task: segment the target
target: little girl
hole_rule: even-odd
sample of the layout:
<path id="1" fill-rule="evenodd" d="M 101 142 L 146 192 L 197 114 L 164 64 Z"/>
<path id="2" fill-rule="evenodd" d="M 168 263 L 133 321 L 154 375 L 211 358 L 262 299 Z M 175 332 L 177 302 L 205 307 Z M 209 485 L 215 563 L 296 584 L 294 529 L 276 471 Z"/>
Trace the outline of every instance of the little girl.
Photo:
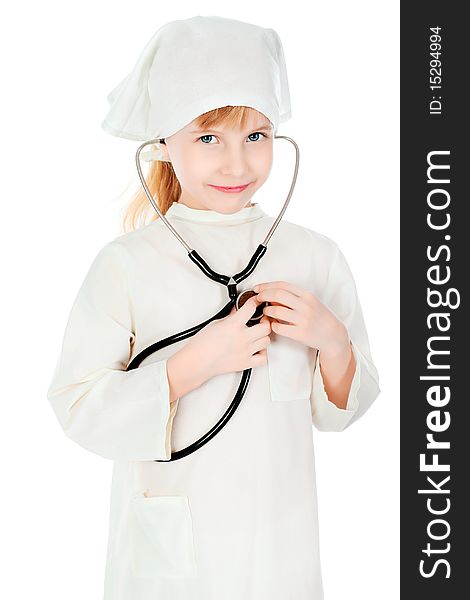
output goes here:
<path id="1" fill-rule="evenodd" d="M 361 417 L 380 392 L 354 279 L 343 254 L 332 239 L 303 226 L 281 220 L 262 259 L 241 287 L 258 292 L 240 308 L 200 329 L 196 335 L 154 353 L 138 369 L 126 370 L 133 357 L 156 341 L 205 321 L 227 303 L 227 290 L 202 274 L 160 218 L 136 228 L 150 207 L 143 192 L 133 201 L 125 218 L 132 228 L 101 247 L 73 303 L 60 355 L 47 396 L 67 436 L 91 452 L 114 461 L 104 600 L 322 600 L 312 422 L 320 431 L 340 431 Z M 217 273 L 235 274 L 242 270 L 275 221 L 252 198 L 269 176 L 277 126 L 290 117 L 290 102 L 281 41 L 274 30 L 230 19 L 199 16 L 166 24 L 152 37 L 132 72 L 110 94 L 111 109 L 102 127 L 111 134 L 133 140 L 162 140 L 148 156 L 158 159 L 150 165 L 147 184 L 166 219 Z M 171 451 L 186 447 L 209 430 L 233 399 L 243 370 L 252 369 L 250 382 L 240 405 L 224 429 L 195 452 L 171 462 Z M 261 302 L 266 303 L 261 320 L 250 328 L 246 325 Z"/>

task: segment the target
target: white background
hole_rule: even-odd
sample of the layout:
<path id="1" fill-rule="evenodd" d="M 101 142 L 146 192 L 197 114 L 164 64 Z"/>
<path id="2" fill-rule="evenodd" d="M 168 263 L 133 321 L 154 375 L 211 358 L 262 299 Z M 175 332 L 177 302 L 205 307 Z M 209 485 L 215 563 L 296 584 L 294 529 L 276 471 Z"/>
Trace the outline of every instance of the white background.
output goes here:
<path id="1" fill-rule="evenodd" d="M 112 463 L 79 447 L 65 437 L 47 401 L 46 392 L 59 351 L 68 314 L 79 286 L 98 250 L 118 233 L 120 211 L 129 197 L 121 193 L 139 185 L 133 157 L 138 144 L 107 135 L 99 126 L 107 110 L 106 94 L 129 72 L 147 41 L 163 23 L 200 14 L 236 18 L 275 29 L 281 37 L 287 62 L 293 117 L 277 131 L 296 140 L 302 150 L 298 183 L 285 218 L 332 237 L 343 250 L 354 275 L 368 329 L 373 357 L 380 375 L 381 394 L 365 416 L 342 433 L 313 432 L 315 438 L 321 550 L 325 600 L 394 600 L 399 597 L 399 16 L 399 1 L 274 2 L 262 1 L 215 2 L 85 1 L 78 3 L 48 1 L 11 3 L 0 19 L 3 84 L 2 101 L 2 173 L 3 377 L 1 435 L 3 472 L 1 521 L 3 564 L 0 595 L 11 600 L 45 594 L 52 600 L 101 600 L 108 528 L 109 494 Z M 295 156 L 289 142 L 277 140 L 272 176 L 256 198 L 268 214 L 276 215 L 289 188 Z"/>

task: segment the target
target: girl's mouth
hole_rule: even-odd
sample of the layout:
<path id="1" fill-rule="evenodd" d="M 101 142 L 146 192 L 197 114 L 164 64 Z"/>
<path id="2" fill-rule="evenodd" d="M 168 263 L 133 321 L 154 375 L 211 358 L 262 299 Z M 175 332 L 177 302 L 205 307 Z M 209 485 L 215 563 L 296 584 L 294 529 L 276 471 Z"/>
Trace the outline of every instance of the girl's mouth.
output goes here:
<path id="1" fill-rule="evenodd" d="M 241 186 L 236 187 L 218 186 L 207 184 L 211 187 L 220 191 L 227 193 L 239 193 L 245 190 L 250 184 L 248 184 Z"/>

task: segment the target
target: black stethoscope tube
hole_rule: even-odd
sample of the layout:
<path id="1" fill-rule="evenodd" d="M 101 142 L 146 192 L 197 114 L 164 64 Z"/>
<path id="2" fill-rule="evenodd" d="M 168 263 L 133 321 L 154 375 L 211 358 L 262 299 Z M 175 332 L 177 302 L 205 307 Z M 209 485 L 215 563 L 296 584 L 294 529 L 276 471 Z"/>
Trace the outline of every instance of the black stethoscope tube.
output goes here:
<path id="1" fill-rule="evenodd" d="M 175 343 L 188 338 L 194 335 L 209 323 L 214 320 L 223 318 L 229 314 L 237 299 L 237 285 L 252 273 L 259 261 L 267 250 L 267 246 L 259 245 L 245 269 L 231 278 L 213 271 L 196 251 L 192 250 L 188 255 L 208 277 L 217 282 L 227 286 L 230 300 L 219 312 L 207 320 L 188 329 L 163 339 L 149 346 L 132 359 L 126 370 L 129 371 L 138 367 L 144 359 L 153 353 Z M 229 407 L 219 420 L 206 434 L 185 448 L 172 453 L 170 460 L 155 460 L 155 462 L 169 462 L 177 460 L 195 451 L 204 445 L 220 431 L 234 414 L 244 395 L 250 379 L 252 368 L 243 371 L 242 377 L 236 393 Z M 262 315 L 263 304 L 259 304 L 252 318 L 247 322 L 247 326 L 254 325 Z"/>

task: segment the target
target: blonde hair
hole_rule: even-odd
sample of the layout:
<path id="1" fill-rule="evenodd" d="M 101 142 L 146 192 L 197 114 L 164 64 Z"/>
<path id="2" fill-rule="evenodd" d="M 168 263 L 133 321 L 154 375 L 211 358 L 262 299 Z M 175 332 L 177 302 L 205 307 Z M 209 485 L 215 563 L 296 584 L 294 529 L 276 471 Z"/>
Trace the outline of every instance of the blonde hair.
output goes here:
<path id="1" fill-rule="evenodd" d="M 160 210 L 164 215 L 174 202 L 178 201 L 182 190 L 171 163 L 166 161 L 152 161 L 145 179 L 152 197 Z M 264 116 L 258 110 L 244 106 L 225 106 L 202 114 L 194 120 L 197 127 L 203 129 L 208 129 L 223 124 L 232 127 L 245 128 L 248 119 L 252 111 Z M 121 227 L 123 232 L 127 232 L 135 230 L 158 219 L 158 215 L 151 205 L 139 180 L 139 188 L 133 195 L 131 200 L 123 212 Z"/>

